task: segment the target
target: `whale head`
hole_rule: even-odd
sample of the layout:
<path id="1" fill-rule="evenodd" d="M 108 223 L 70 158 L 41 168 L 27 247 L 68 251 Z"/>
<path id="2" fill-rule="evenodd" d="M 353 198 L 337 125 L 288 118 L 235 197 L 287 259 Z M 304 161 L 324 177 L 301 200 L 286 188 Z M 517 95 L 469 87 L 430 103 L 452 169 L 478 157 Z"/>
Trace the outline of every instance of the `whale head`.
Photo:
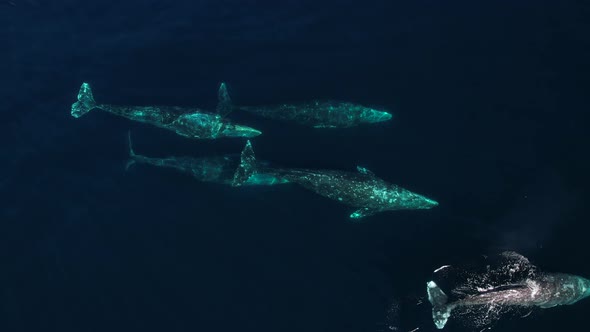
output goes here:
<path id="1" fill-rule="evenodd" d="M 230 123 L 226 123 L 223 127 L 219 134 L 220 137 L 240 137 L 249 138 L 259 136 L 262 132 L 253 128 L 247 126 Z"/>
<path id="2" fill-rule="evenodd" d="M 590 280 L 586 279 L 587 278 L 578 277 L 578 283 L 582 294 L 580 298 L 581 299 L 585 298 L 590 296 Z"/>
<path id="3" fill-rule="evenodd" d="M 438 206 L 438 202 L 419 194 L 413 193 L 411 193 L 406 199 L 407 204 L 413 209 L 429 209 Z"/>
<path id="4" fill-rule="evenodd" d="M 392 118 L 392 114 L 388 112 L 371 108 L 365 107 L 362 108 L 360 115 L 360 121 L 364 123 L 375 123 L 387 121 L 391 119 Z"/>
<path id="5" fill-rule="evenodd" d="M 438 206 L 438 202 L 434 200 L 400 187 L 394 185 L 393 190 L 389 190 L 391 194 L 388 200 L 390 207 L 395 210 L 400 209 L 430 209 L 436 206 Z"/>

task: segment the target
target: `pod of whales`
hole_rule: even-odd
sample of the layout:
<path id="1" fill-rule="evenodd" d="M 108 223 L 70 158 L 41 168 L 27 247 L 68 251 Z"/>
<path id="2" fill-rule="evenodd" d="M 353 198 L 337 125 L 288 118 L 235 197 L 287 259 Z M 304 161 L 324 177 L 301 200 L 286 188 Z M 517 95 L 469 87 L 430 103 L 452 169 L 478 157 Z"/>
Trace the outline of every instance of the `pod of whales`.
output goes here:
<path id="1" fill-rule="evenodd" d="M 135 153 L 129 135 L 129 157 L 126 169 L 136 164 L 144 164 L 176 170 L 191 176 L 198 181 L 230 185 L 234 187 L 285 184 L 295 184 L 322 196 L 352 207 L 349 218 L 356 220 L 386 211 L 403 210 L 430 209 L 438 205 L 435 200 L 383 180 L 364 167 L 357 166 L 356 172 L 337 170 L 274 167 L 257 159 L 249 139 L 241 153 L 197 158 L 189 157 L 150 157 Z M 186 138 L 208 140 L 226 137 L 251 138 L 260 135 L 260 131 L 248 126 L 233 123 L 228 117 L 234 112 L 242 111 L 273 120 L 284 121 L 315 128 L 348 128 L 360 125 L 388 121 L 393 117 L 389 112 L 347 102 L 325 101 L 313 101 L 297 104 L 282 104 L 271 106 L 237 106 L 232 103 L 225 83 L 221 83 L 218 92 L 218 102 L 215 112 L 208 112 L 195 107 L 155 106 L 123 106 L 96 103 L 89 83 L 83 83 L 71 108 L 71 116 L 78 118 L 95 109 L 111 113 L 132 120 L 172 131 Z M 477 288 L 469 294 L 464 294 L 461 287 L 445 292 L 433 279 L 427 282 L 426 292 L 432 307 L 432 318 L 438 330 L 444 328 L 453 311 L 471 307 L 486 306 L 549 308 L 562 305 L 570 305 L 590 296 L 590 280 L 575 275 L 560 273 L 532 273 L 524 278 L 506 284 L 488 285 L 484 288 Z M 517 254 L 510 254 L 510 257 L 529 264 L 527 259 Z M 457 294 L 465 295 L 457 299 L 451 297 Z"/>

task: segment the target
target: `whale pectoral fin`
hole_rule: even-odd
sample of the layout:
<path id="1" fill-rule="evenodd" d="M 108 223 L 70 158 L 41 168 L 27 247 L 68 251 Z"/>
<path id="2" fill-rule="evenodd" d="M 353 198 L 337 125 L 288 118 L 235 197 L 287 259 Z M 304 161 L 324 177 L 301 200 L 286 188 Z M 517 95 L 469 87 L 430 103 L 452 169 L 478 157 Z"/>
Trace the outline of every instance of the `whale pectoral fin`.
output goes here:
<path id="1" fill-rule="evenodd" d="M 332 128 L 337 128 L 337 126 L 331 125 L 317 125 L 313 126 L 313 128 L 318 129 L 330 128 L 334 129 Z"/>
<path id="2" fill-rule="evenodd" d="M 366 208 L 362 208 L 355 211 L 349 216 L 352 219 L 360 219 L 369 216 L 373 215 L 379 211 L 375 210 L 365 207 Z"/>
<path id="3" fill-rule="evenodd" d="M 367 175 L 375 176 L 373 175 L 375 174 L 366 168 L 359 166 L 357 166 L 357 171 L 362 174 Z"/>

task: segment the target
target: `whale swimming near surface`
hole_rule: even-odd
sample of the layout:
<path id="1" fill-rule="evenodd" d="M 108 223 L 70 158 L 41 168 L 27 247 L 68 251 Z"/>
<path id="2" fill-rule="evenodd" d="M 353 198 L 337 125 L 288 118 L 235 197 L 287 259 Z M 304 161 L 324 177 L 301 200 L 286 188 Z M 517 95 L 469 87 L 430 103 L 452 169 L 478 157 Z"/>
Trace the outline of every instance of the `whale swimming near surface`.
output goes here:
<path id="1" fill-rule="evenodd" d="M 276 177 L 299 185 L 320 195 L 340 202 L 358 209 L 349 216 L 353 219 L 360 219 L 383 211 L 411 209 L 429 209 L 439 204 L 434 200 L 387 182 L 377 177 L 370 171 L 365 168 L 357 167 L 357 172 L 352 172 L 333 170 L 296 169 L 282 168 L 270 168 L 258 163 L 251 144 L 248 140 L 242 152 L 240 164 L 235 173 L 233 182 L 233 186 L 240 186 L 257 173 L 270 174 Z"/>
<path id="2" fill-rule="evenodd" d="M 448 302 L 448 295 L 433 281 L 427 282 L 427 292 L 429 301 L 432 305 L 432 315 L 434 323 L 438 329 L 444 328 L 454 309 L 486 305 L 503 306 L 512 306 L 530 308 L 549 308 L 561 305 L 570 305 L 590 296 L 590 280 L 579 276 L 561 273 L 532 273 L 526 277 L 511 283 L 481 288 L 474 294 L 470 294 L 453 302 Z M 513 252 L 507 252 L 502 255 L 509 255 L 529 264 L 527 259 L 521 255 Z M 523 268 L 514 264 L 508 271 L 515 271 Z M 534 265 L 527 268 L 534 269 Z"/>
<path id="3" fill-rule="evenodd" d="M 264 118 L 293 122 L 302 125 L 318 128 L 348 128 L 363 124 L 368 124 L 382 122 L 390 120 L 393 116 L 389 112 L 347 102 L 333 101 L 324 101 L 316 100 L 304 103 L 296 104 L 282 104 L 271 106 L 234 106 L 229 95 L 225 83 L 221 83 L 218 95 L 220 108 L 225 112 L 230 112 L 233 110 L 242 110 Z"/>
<path id="4" fill-rule="evenodd" d="M 92 91 L 88 83 L 83 83 L 77 96 L 78 101 L 72 104 L 71 111 L 71 115 L 77 119 L 95 108 L 108 112 L 136 121 L 153 125 L 157 127 L 174 131 L 179 135 L 190 138 L 199 139 L 213 139 L 225 137 L 254 137 L 260 135 L 261 132 L 250 127 L 232 123 L 224 116 L 220 114 L 206 112 L 198 108 L 167 106 L 123 106 L 104 104 L 97 104 L 94 99 Z"/>
<path id="5" fill-rule="evenodd" d="M 189 157 L 169 157 L 161 158 L 149 157 L 135 153 L 132 144 L 130 132 L 128 135 L 129 159 L 125 168 L 128 169 L 135 164 L 146 164 L 161 167 L 174 169 L 183 173 L 190 175 L 199 181 L 230 185 L 233 183 L 234 173 L 240 162 L 240 155 L 236 153 L 227 155 L 197 158 Z M 244 182 L 244 185 L 272 185 L 288 183 L 286 179 L 279 178 L 271 174 L 257 173 Z"/>

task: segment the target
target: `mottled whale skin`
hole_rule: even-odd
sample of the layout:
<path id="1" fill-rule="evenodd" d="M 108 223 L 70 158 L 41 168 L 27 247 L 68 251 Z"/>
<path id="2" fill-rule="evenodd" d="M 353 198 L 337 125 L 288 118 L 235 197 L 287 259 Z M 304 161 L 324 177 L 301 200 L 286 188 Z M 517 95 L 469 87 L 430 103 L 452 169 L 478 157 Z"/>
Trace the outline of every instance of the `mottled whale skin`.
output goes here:
<path id="1" fill-rule="evenodd" d="M 473 306 L 493 304 L 512 306 L 529 307 L 549 308 L 561 305 L 571 305 L 590 295 L 590 280 L 574 275 L 559 273 L 543 273 L 533 278 L 528 278 L 521 283 L 501 286 L 475 295 L 471 295 L 451 303 L 447 303 L 448 297 L 438 286 L 434 281 L 428 281 L 427 286 L 428 298 L 433 307 L 432 311 L 433 321 L 438 329 L 443 329 L 454 308 L 465 306 Z"/>
<path id="2" fill-rule="evenodd" d="M 132 120 L 153 125 L 157 127 L 173 131 L 182 136 L 195 139 L 213 139 L 225 137 L 254 137 L 262 134 L 258 130 L 245 126 L 232 123 L 221 114 L 209 113 L 198 108 L 167 106 L 125 106 L 102 104 L 97 104 L 93 97 L 92 91 L 88 83 L 83 83 L 80 89 L 77 97 L 78 101 L 72 104 L 71 111 L 71 115 L 77 119 L 95 108 Z"/>
<path id="3" fill-rule="evenodd" d="M 238 154 L 197 158 L 187 157 L 174 157 L 158 158 L 143 156 L 134 152 L 130 135 L 128 140 L 129 148 L 129 160 L 126 167 L 128 170 L 134 163 L 151 165 L 159 167 L 170 168 L 191 176 L 197 180 L 202 182 L 206 182 L 231 185 L 233 181 L 235 171 L 240 162 L 240 155 Z M 272 185 L 288 183 L 286 179 L 279 178 L 271 174 L 261 173 L 256 173 L 245 182 L 244 185 Z"/>
<path id="4" fill-rule="evenodd" d="M 241 161 L 234 177 L 234 186 L 238 186 L 245 182 L 253 175 L 258 173 L 271 174 L 276 177 L 299 185 L 320 195 L 340 202 L 358 209 L 349 216 L 353 219 L 358 219 L 369 216 L 382 211 L 412 209 L 429 209 L 439 204 L 435 201 L 393 184 L 388 183 L 377 177 L 365 168 L 357 167 L 358 172 L 350 172 L 330 170 L 297 169 L 279 168 L 270 168 L 259 165 L 256 160 L 250 141 L 248 141 L 241 155 Z"/>
<path id="5" fill-rule="evenodd" d="M 296 104 L 283 104 L 267 106 L 232 106 L 226 86 L 223 82 L 219 88 L 220 103 L 226 104 L 225 109 L 229 111 L 232 109 L 242 110 L 264 118 L 291 122 L 306 126 L 317 128 L 348 128 L 363 124 L 368 124 L 381 122 L 390 120 L 393 116 L 388 112 L 348 102 L 332 101 L 324 101 L 316 100 L 304 103 Z"/>

